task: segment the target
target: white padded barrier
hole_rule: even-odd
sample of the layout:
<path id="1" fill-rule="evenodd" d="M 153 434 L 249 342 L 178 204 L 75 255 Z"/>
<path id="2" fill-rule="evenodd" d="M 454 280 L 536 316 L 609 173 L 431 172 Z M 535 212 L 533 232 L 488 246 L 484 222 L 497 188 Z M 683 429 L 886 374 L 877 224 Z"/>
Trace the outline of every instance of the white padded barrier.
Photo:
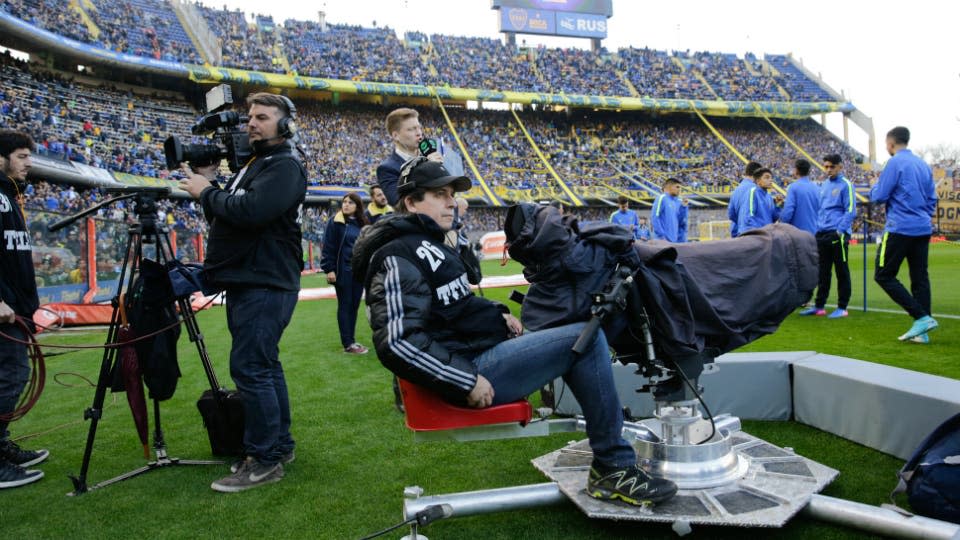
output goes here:
<path id="1" fill-rule="evenodd" d="M 790 371 L 790 364 L 818 354 L 811 351 L 796 351 L 792 352 L 729 353 L 718 357 L 715 362 L 716 372 L 701 375 L 700 383 L 704 390 L 703 396 L 713 415 L 728 413 L 743 419 L 778 420 L 790 420 L 792 413 Z M 654 404 L 650 394 L 635 392 L 647 381 L 635 373 L 637 366 L 633 364 L 626 366 L 617 363 L 613 366 L 616 387 L 622 405 L 629 408 L 633 417 L 652 417 Z M 554 382 L 555 396 L 559 398 L 556 409 L 559 414 L 580 415 L 580 408 L 569 388 L 564 385 L 562 378 Z"/>
<path id="2" fill-rule="evenodd" d="M 952 379 L 854 359 L 823 354 L 819 354 L 795 362 L 793 368 L 794 412 L 796 420 L 906 460 L 929 433 L 949 417 L 960 412 L 960 381 Z"/>

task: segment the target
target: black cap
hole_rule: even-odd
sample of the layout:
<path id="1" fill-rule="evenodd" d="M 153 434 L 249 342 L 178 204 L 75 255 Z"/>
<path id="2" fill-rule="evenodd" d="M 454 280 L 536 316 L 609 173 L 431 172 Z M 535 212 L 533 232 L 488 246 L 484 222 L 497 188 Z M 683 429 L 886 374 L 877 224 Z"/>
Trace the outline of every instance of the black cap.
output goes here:
<path id="1" fill-rule="evenodd" d="M 452 183 L 455 192 L 467 191 L 472 187 L 472 183 L 466 176 L 452 176 L 442 163 L 431 161 L 423 157 L 419 157 L 411 160 L 403 165 L 398 182 L 398 193 L 402 198 L 418 189 L 426 189 L 442 187 Z"/>

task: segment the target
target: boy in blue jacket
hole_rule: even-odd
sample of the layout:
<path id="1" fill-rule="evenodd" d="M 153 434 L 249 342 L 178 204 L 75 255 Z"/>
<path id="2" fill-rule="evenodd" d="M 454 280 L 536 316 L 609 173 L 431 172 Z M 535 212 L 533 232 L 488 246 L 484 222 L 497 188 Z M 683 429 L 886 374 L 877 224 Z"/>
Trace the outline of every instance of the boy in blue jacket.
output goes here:
<path id="1" fill-rule="evenodd" d="M 838 297 L 837 308 L 827 316 L 832 319 L 849 316 L 847 309 L 851 294 L 851 281 L 848 263 L 848 246 L 852 230 L 852 224 L 856 214 L 856 202 L 853 184 L 842 175 L 842 160 L 839 154 L 829 154 L 824 159 L 824 168 L 829 177 L 821 185 L 818 219 L 818 229 L 816 235 L 819 257 L 819 282 L 814 306 L 804 309 L 799 315 L 826 315 L 825 304 L 831 288 L 831 268 L 835 271 L 837 277 Z"/>

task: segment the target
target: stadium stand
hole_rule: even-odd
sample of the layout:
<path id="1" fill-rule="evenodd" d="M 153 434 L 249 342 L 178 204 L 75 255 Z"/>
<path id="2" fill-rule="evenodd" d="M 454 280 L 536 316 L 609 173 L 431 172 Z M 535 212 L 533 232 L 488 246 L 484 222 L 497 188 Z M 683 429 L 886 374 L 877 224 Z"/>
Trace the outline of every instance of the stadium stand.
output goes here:
<path id="1" fill-rule="evenodd" d="M 434 34 L 430 38 L 434 53 L 430 59 L 438 74 L 436 78 L 438 83 L 452 87 L 475 88 L 485 88 L 505 90 L 542 92 L 548 90 L 547 85 L 540 81 L 533 70 L 529 57 L 529 53 L 503 44 L 498 40 L 490 38 L 448 36 Z"/>
<path id="2" fill-rule="evenodd" d="M 834 98 L 817 83 L 804 75 L 785 55 L 774 55 L 768 54 L 763 58 L 778 72 L 773 77 L 787 92 L 793 101 L 829 101 Z"/>
<path id="3" fill-rule="evenodd" d="M 60 157 L 114 171 L 150 177 L 164 177 L 162 141 L 170 133 L 187 134 L 196 115 L 195 111 L 181 101 L 135 95 L 131 92 L 79 84 L 51 72 L 35 70 L 6 56 L 0 65 L 0 80 L 4 84 L 0 101 L 0 117 L 5 125 L 28 133 L 38 142 L 40 153 Z"/>
<path id="4" fill-rule="evenodd" d="M 284 44 L 293 71 L 300 75 L 353 80 L 360 80 L 380 82 L 418 84 L 426 81 L 427 72 L 416 53 L 397 38 L 395 32 L 388 28 L 368 28 L 344 25 L 327 25 L 323 27 L 318 23 L 310 21 L 287 20 L 284 24 Z"/>
<path id="5" fill-rule="evenodd" d="M 604 49 L 598 53 L 577 49 L 554 49 L 542 47 L 536 49 L 536 63 L 538 70 L 553 92 L 558 92 L 595 95 L 628 96 L 632 94 L 617 75 L 610 61 L 610 56 Z"/>
<path id="6" fill-rule="evenodd" d="M 252 25 L 248 24 L 243 13 L 239 10 L 215 9 L 199 5 L 199 9 L 210 28 L 220 39 L 222 52 L 223 66 L 260 71 L 282 73 L 284 69 L 278 60 L 271 53 L 273 46 L 263 39 L 259 24 Z"/>
<path id="7" fill-rule="evenodd" d="M 4 88 L 0 97 L 0 114 L 6 124 L 29 132 L 42 146 L 41 152 L 111 170 L 150 177 L 166 177 L 162 167 L 162 140 L 171 133 L 183 137 L 199 113 L 182 101 L 143 96 L 131 92 L 94 87 L 7 59 L 0 70 Z M 698 119 L 680 115 L 654 116 L 636 113 L 579 112 L 571 116 L 559 113 L 527 112 L 520 117 L 565 182 L 581 186 L 608 182 L 619 189 L 641 189 L 637 181 L 658 185 L 668 176 L 677 176 L 691 186 L 723 186 L 739 180 L 740 163 Z M 380 106 L 344 103 L 335 106 L 327 102 L 304 102 L 301 107 L 301 143 L 312 156 L 307 160 L 310 182 L 314 185 L 365 186 L 373 180 L 376 164 L 391 150 L 382 126 L 385 110 Z M 555 183 L 508 112 L 450 109 L 451 119 L 484 178 L 494 187 L 530 189 Z M 778 175 L 788 176 L 798 153 L 762 119 L 716 120 L 719 129 L 748 157 L 772 167 Z M 838 152 L 845 156 L 847 176 L 863 184 L 868 176 L 855 164 L 865 159 L 813 121 L 777 120 L 778 126 L 817 160 L 827 153 Z M 441 117 L 425 109 L 423 121 L 429 135 L 454 143 Z M 327 150 L 335 140 L 335 153 Z"/>
<path id="8" fill-rule="evenodd" d="M 81 42 L 92 42 L 87 28 L 76 10 L 69 8 L 66 0 L 1 0 L 0 6 L 4 10 L 16 17 L 47 30 Z"/>

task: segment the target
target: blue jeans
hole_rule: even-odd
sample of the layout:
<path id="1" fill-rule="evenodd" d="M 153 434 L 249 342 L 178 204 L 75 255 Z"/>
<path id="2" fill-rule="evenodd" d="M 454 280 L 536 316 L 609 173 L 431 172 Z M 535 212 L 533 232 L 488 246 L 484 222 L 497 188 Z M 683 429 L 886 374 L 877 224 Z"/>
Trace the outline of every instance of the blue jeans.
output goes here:
<path id="1" fill-rule="evenodd" d="M 259 288 L 255 289 L 231 289 L 226 291 L 227 322 L 232 338 L 230 358 L 230 372 L 244 403 L 245 424 L 244 441 L 245 453 L 266 465 L 277 463 L 283 455 L 293 450 L 295 444 L 290 432 L 291 419 L 288 392 L 282 367 L 279 358 L 279 342 L 285 328 L 289 323 L 297 301 L 297 292 Z"/>
<path id="2" fill-rule="evenodd" d="M 13 411 L 16 407 L 30 375 L 30 365 L 28 360 L 26 346 L 0 337 L 0 414 L 7 414 Z M 0 329 L 3 333 L 20 340 L 24 340 L 25 336 L 20 327 L 12 324 L 1 324 Z M 7 428 L 8 422 L 0 421 L 0 442 L 5 440 L 10 436 Z"/>
<path id="3" fill-rule="evenodd" d="M 342 345 L 345 348 L 355 343 L 355 330 L 358 311 L 361 301 L 364 288 L 362 283 L 355 280 L 351 272 L 343 272 L 337 275 L 337 279 L 334 285 L 338 304 L 337 311 L 337 321 Z"/>
<path id="4" fill-rule="evenodd" d="M 562 377 L 581 406 L 586 423 L 586 430 L 595 461 L 607 467 L 626 467 L 636 463 L 636 455 L 630 444 L 622 438 L 623 412 L 614 384 L 610 353 L 603 331 L 599 330 L 583 354 L 575 354 L 571 350 L 585 324 L 578 323 L 570 325 L 528 333 L 501 343 L 485 351 L 473 360 L 479 373 L 489 380 L 494 390 L 493 405 L 502 404 L 524 398 L 555 378 Z"/>

